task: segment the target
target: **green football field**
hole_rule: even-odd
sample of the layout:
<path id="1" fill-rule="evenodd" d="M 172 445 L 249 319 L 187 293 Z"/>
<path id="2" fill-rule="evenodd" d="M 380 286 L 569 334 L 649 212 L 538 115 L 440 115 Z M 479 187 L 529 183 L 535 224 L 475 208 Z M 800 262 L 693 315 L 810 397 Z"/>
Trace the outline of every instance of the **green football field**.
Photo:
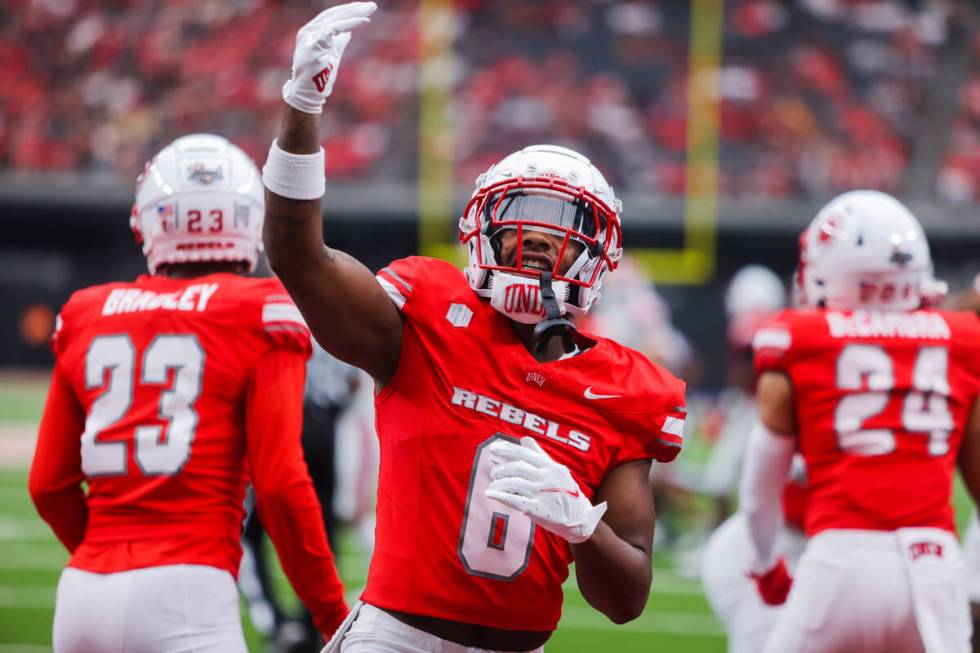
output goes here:
<path id="1" fill-rule="evenodd" d="M 46 384 L 43 375 L 0 375 L 0 653 L 38 653 L 49 650 L 56 582 L 68 555 L 34 511 L 27 493 L 27 470 L 30 440 L 41 412 Z M 626 626 L 616 626 L 589 607 L 571 582 L 567 583 L 564 615 L 558 630 L 546 648 L 550 652 L 614 651 L 621 653 L 664 651 L 683 653 L 717 653 L 725 650 L 723 631 L 707 605 L 698 582 L 676 574 L 661 560 L 657 560 L 653 590 L 646 613 Z M 353 537 L 343 537 L 339 560 L 341 573 L 354 599 L 366 576 L 367 557 L 356 550 Z M 251 651 L 263 651 L 262 641 L 243 615 Z M 277 576 L 284 592 L 290 592 L 281 573 Z"/>

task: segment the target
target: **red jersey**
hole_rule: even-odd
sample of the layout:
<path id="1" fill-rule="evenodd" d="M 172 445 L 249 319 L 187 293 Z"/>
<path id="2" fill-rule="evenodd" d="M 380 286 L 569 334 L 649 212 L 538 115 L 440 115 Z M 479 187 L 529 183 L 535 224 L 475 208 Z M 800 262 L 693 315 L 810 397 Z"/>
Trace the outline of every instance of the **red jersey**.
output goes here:
<path id="1" fill-rule="evenodd" d="M 229 273 L 186 279 L 144 276 L 131 283 L 113 283 L 76 291 L 62 309 L 53 343 L 56 363 L 29 482 L 39 511 L 72 554 L 69 566 L 100 573 L 171 564 L 209 564 L 237 576 L 247 467 L 255 486 L 258 509 L 296 589 L 325 631 L 339 623 L 345 610 L 341 586 L 326 541 L 319 506 L 303 461 L 300 440 L 305 363 L 311 350 L 308 328 L 278 280 L 244 278 Z"/>
<path id="2" fill-rule="evenodd" d="M 421 615 L 512 630 L 554 630 L 561 614 L 562 589 L 572 557 L 568 542 L 532 523 L 529 517 L 484 496 L 492 464 L 485 447 L 497 438 L 534 437 L 553 459 L 567 466 L 584 493 L 590 498 L 611 468 L 638 459 L 673 460 L 681 447 L 684 412 L 684 384 L 637 352 L 607 339 L 591 336 L 597 343 L 579 355 L 552 362 L 540 363 L 524 348 L 507 319 L 475 294 L 458 268 L 439 260 L 415 257 L 394 262 L 377 275 L 404 317 L 402 350 L 396 373 L 376 398 L 377 429 L 381 447 L 376 543 L 363 600 L 376 606 Z"/>
<path id="3" fill-rule="evenodd" d="M 899 312 L 786 310 L 756 335 L 754 343 L 756 371 L 778 370 L 787 374 L 794 388 L 798 446 L 806 462 L 809 496 L 806 513 L 806 532 L 810 537 L 828 528 L 892 530 L 904 527 L 934 527 L 954 531 L 953 513 L 950 501 L 955 462 L 966 423 L 980 387 L 980 323 L 975 314 L 934 311 Z"/>

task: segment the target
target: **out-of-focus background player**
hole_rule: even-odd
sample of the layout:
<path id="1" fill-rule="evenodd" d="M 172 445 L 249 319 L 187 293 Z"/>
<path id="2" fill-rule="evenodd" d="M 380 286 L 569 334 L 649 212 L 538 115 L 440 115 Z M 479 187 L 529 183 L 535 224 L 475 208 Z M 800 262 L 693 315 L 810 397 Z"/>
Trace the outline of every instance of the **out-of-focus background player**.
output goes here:
<path id="1" fill-rule="evenodd" d="M 313 612 L 319 631 L 329 637 L 346 615 L 347 607 L 324 531 L 321 512 L 299 448 L 305 364 L 311 349 L 308 329 L 278 280 L 246 278 L 258 259 L 264 208 L 261 180 L 255 165 L 241 150 L 221 137 L 198 133 L 176 140 L 150 160 L 138 182 L 131 226 L 146 255 L 150 274 L 131 282 L 110 283 L 80 290 L 62 307 L 52 345 L 57 359 L 30 476 L 30 492 L 38 511 L 72 555 L 59 580 L 53 634 L 56 651 L 153 651 L 176 650 L 245 651 L 235 582 L 242 550 L 239 543 L 246 481 L 253 483 L 256 509 L 270 533 L 294 587 Z"/>
<path id="2" fill-rule="evenodd" d="M 871 191 L 854 191 L 835 198 L 817 214 L 801 240 L 800 267 L 806 309 L 788 309 L 754 336 L 755 362 L 760 375 L 757 397 L 760 421 L 751 435 L 742 497 L 756 556 L 751 570 L 764 600 L 772 605 L 788 601 L 763 650 L 770 652 L 813 650 L 912 651 L 969 651 L 971 630 L 963 558 L 958 544 L 951 501 L 954 471 L 957 466 L 975 503 L 980 497 L 980 325 L 976 313 L 934 310 L 944 286 L 935 280 L 928 243 L 916 217 L 890 195 Z M 806 462 L 809 491 L 805 527 L 809 540 L 792 579 L 773 545 L 783 515 L 778 503 L 795 449 Z"/>
<path id="3" fill-rule="evenodd" d="M 719 398 L 724 427 L 705 470 L 702 489 L 717 502 L 717 516 L 722 519 L 705 543 L 700 560 L 700 573 L 706 596 L 713 609 L 725 625 L 728 651 L 732 653 L 746 653 L 761 651 L 780 614 L 781 606 L 768 605 L 759 594 L 756 584 L 747 571 L 755 562 L 756 556 L 746 514 L 755 501 L 744 488 L 738 495 L 739 510 L 726 517 L 732 490 L 746 466 L 745 457 L 749 437 L 758 419 L 755 406 L 755 376 L 752 359 L 752 341 L 757 331 L 772 319 L 785 302 L 785 290 L 781 281 L 768 269 L 754 265 L 742 269 L 734 276 L 726 292 L 726 311 L 729 317 L 728 334 L 729 351 L 728 364 L 729 387 Z M 804 529 L 807 491 L 805 466 L 801 457 L 796 456 L 786 481 L 781 504 L 783 519 L 773 545 L 777 555 L 784 558 L 789 569 L 794 570 L 805 545 Z"/>

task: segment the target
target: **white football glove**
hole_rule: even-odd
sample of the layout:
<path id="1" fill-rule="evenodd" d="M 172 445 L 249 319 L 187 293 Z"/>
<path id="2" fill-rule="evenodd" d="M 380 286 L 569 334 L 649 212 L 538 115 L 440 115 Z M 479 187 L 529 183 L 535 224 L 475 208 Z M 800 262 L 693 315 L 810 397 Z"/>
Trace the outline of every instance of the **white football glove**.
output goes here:
<path id="1" fill-rule="evenodd" d="M 591 537 L 607 507 L 606 501 L 594 507 L 580 489 L 567 467 L 555 461 L 530 437 L 523 437 L 519 444 L 499 438 L 488 446 L 494 466 L 490 474 L 492 481 L 485 492 L 486 496 L 528 515 L 534 523 L 572 543 L 580 543 Z"/>
<path id="2" fill-rule="evenodd" d="M 351 38 L 350 30 L 370 21 L 369 16 L 378 8 L 374 2 L 352 2 L 329 8 L 322 12 L 298 31 L 292 65 L 291 77 L 283 86 L 282 93 L 284 101 L 297 110 L 311 114 L 320 114 L 325 100 L 332 92 L 343 53 Z"/>

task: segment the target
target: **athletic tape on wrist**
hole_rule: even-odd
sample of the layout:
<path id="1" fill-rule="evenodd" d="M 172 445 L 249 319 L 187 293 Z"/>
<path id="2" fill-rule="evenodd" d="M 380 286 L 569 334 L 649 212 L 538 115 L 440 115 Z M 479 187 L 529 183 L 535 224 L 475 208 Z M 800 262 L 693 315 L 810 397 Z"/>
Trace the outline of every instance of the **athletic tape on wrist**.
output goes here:
<path id="1" fill-rule="evenodd" d="M 267 160 L 262 171 L 262 179 L 266 188 L 276 194 L 290 199 L 303 200 L 311 200 L 320 198 L 325 194 L 324 153 L 322 147 L 315 154 L 295 154 L 282 151 L 275 140 L 271 144 Z"/>

